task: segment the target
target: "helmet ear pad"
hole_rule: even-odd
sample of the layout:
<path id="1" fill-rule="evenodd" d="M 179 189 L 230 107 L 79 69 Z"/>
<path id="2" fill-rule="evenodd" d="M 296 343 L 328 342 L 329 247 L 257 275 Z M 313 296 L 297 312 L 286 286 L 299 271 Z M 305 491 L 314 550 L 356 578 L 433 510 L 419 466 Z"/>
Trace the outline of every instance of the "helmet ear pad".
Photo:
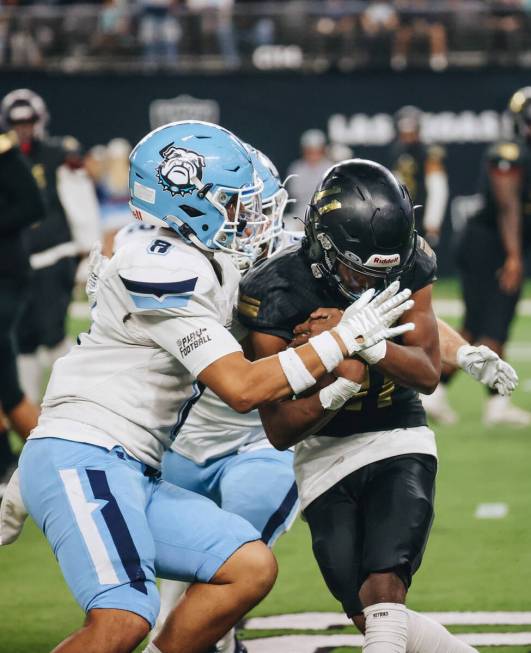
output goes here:
<path id="1" fill-rule="evenodd" d="M 315 206 L 311 203 L 306 210 L 305 221 L 305 236 L 303 244 L 307 258 L 313 263 L 321 263 L 324 258 L 324 249 L 318 237 L 319 233 L 316 227 L 319 223 L 319 216 Z"/>

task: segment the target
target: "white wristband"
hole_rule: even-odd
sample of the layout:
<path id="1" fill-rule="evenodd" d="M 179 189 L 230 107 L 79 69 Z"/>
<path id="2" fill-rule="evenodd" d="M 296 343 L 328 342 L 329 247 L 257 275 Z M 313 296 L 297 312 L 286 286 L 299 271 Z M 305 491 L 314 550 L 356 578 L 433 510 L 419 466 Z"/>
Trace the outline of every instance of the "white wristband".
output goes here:
<path id="1" fill-rule="evenodd" d="M 326 331 L 318 335 L 312 337 L 308 340 L 319 357 L 325 368 L 329 372 L 333 371 L 343 360 L 343 355 L 340 347 L 330 331 Z"/>
<path id="2" fill-rule="evenodd" d="M 283 371 L 294 393 L 299 394 L 311 387 L 316 383 L 316 379 L 312 375 L 307 369 L 302 360 L 293 348 L 288 348 L 278 354 L 279 361 Z"/>
<path id="3" fill-rule="evenodd" d="M 360 345 L 356 342 L 356 337 L 352 331 L 344 324 L 340 323 L 333 329 L 339 336 L 343 342 L 346 348 L 349 355 L 360 350 L 361 349 Z"/>
<path id="4" fill-rule="evenodd" d="M 386 355 L 387 341 L 384 339 L 375 344 L 368 348 L 359 352 L 359 356 L 365 360 L 369 365 L 374 365 L 381 361 Z"/>
<path id="5" fill-rule="evenodd" d="M 322 389 L 319 393 L 319 397 L 321 404 L 325 410 L 330 410 L 334 411 L 339 409 L 361 389 L 361 385 L 342 377 L 338 377 L 336 381 Z"/>

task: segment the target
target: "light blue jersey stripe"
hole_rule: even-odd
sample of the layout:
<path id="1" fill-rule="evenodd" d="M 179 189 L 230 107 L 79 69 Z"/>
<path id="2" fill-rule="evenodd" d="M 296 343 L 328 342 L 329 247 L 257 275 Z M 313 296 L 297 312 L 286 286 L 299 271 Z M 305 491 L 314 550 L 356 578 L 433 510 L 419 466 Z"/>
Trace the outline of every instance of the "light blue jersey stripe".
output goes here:
<path id="1" fill-rule="evenodd" d="M 178 308 L 182 308 L 186 306 L 190 300 L 190 296 L 176 295 L 167 295 L 159 299 L 152 297 L 130 293 L 130 295 L 134 302 L 137 308 L 148 309 Z"/>

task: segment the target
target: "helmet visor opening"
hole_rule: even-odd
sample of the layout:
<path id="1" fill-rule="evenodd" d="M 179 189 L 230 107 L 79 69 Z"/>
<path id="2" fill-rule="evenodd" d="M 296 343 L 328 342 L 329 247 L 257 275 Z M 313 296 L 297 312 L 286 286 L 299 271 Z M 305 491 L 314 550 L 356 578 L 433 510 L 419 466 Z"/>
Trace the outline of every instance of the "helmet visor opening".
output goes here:
<path id="1" fill-rule="evenodd" d="M 335 275 L 342 287 L 350 294 L 357 297 L 367 290 L 373 288 L 378 292 L 384 289 L 387 284 L 387 277 L 379 275 L 378 276 L 367 274 L 363 271 L 355 269 L 350 265 L 345 264 L 343 260 L 337 258 L 335 263 L 334 270 Z"/>
<path id="2" fill-rule="evenodd" d="M 253 259 L 257 256 L 263 235 L 268 229 L 268 218 L 262 213 L 261 198 L 262 185 L 259 181 L 253 186 L 242 189 L 223 187 L 218 187 L 213 195 L 209 199 L 224 217 L 224 223 L 213 239 L 218 248 L 235 256 L 241 256 Z"/>

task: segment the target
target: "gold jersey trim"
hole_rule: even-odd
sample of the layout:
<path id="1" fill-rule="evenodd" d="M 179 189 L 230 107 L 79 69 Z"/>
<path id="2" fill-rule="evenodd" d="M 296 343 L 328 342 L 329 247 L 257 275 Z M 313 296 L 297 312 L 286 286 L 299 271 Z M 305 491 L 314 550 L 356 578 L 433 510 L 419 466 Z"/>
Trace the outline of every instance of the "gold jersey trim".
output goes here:
<path id="1" fill-rule="evenodd" d="M 257 299 L 250 297 L 246 295 L 240 295 L 238 305 L 238 309 L 243 315 L 247 317 L 256 318 L 258 314 L 261 303 L 261 301 Z"/>

